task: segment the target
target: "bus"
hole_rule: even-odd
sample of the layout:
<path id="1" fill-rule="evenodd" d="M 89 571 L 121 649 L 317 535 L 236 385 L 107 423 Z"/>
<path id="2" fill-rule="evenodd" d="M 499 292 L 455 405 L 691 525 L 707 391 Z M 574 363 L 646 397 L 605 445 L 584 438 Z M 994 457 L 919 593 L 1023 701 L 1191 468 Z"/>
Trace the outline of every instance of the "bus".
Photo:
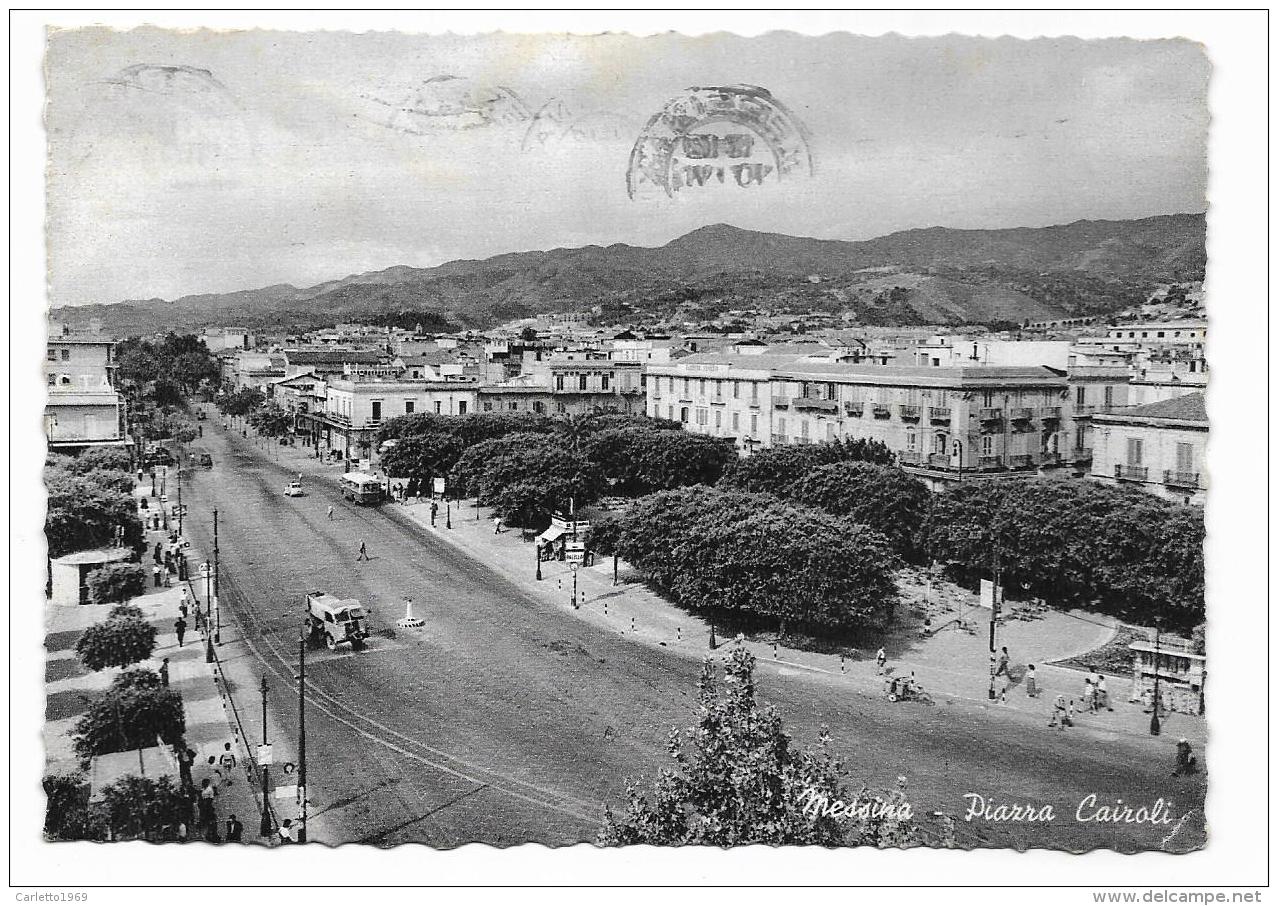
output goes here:
<path id="1" fill-rule="evenodd" d="M 340 482 L 342 494 L 345 499 L 361 504 L 377 504 L 385 498 L 386 493 L 384 480 L 378 477 L 361 472 L 349 472 L 342 476 Z"/>

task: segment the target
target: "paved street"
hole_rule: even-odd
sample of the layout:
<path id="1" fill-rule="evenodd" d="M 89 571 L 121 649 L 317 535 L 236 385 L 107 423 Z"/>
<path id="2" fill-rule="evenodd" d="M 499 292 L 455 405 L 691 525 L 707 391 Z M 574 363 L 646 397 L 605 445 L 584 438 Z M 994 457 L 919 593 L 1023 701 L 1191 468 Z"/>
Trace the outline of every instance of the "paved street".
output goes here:
<path id="1" fill-rule="evenodd" d="M 183 491 L 190 512 L 186 530 L 203 550 L 211 550 L 211 509 L 219 507 L 223 608 L 239 622 L 270 683 L 275 722 L 296 741 L 297 719 L 292 684 L 304 592 L 318 589 L 363 601 L 377 633 L 367 651 L 308 652 L 308 756 L 315 823 L 312 838 L 329 842 L 359 840 L 388 845 L 411 840 L 449 847 L 467 842 L 564 844 L 593 839 L 605 802 L 621 802 L 625 777 L 649 776 L 670 761 L 664 751 L 668 730 L 693 724 L 698 662 L 685 654 L 634 643 L 523 591 L 391 508 L 358 508 L 341 500 L 331 482 L 309 480 L 307 497 L 285 498 L 281 492 L 291 473 L 238 435 L 229 436 L 210 420 L 202 441 L 217 463 L 211 472 L 195 471 Z M 1203 781 L 1170 778 L 1175 740 L 1050 732 L 1037 717 L 962 702 L 933 708 L 886 703 L 882 698 L 851 691 L 830 677 L 761 669 L 760 695 L 778 707 L 797 742 L 807 744 L 825 723 L 853 775 L 875 788 L 889 788 L 905 774 L 916 814 L 943 810 L 962 819 L 967 791 L 1001 803 L 1053 804 L 1057 816 L 1050 826 L 959 822 L 960 842 L 981 845 L 1156 848 L 1171 835 L 1171 849 L 1201 845 Z M 1170 798 L 1174 818 L 1193 812 L 1180 826 L 1077 822 L 1074 808 L 1092 792 L 1101 806 L 1118 799 L 1135 807 Z M 405 595 L 412 595 L 425 630 L 396 630 Z M 355 562 L 360 540 L 366 540 L 372 561 Z"/>

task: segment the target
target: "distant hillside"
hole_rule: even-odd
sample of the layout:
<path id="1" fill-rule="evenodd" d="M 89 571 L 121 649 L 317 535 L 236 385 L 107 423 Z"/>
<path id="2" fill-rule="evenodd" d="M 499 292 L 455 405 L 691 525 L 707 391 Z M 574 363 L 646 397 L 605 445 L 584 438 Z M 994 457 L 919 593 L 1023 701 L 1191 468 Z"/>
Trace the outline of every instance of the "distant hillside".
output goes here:
<path id="1" fill-rule="evenodd" d="M 1032 319 L 1078 313 L 1105 314 L 1139 303 L 1153 283 L 1202 279 L 1205 266 L 1205 216 L 1180 214 L 1129 221 L 1084 221 L 1052 227 L 991 230 L 918 229 L 856 243 L 746 231 L 722 223 L 698 229 L 657 248 L 616 245 L 505 254 L 482 260 L 460 260 L 425 269 L 400 266 L 326 282 L 306 289 L 283 284 L 254 290 L 57 309 L 52 317 L 75 324 L 100 317 L 108 331 L 121 335 L 227 323 L 257 328 L 308 326 L 414 311 L 430 312 L 476 328 L 545 311 L 586 310 L 600 305 L 618 320 L 638 320 L 691 307 L 708 311 L 763 307 L 787 310 L 854 310 L 863 323 L 953 323 Z"/>

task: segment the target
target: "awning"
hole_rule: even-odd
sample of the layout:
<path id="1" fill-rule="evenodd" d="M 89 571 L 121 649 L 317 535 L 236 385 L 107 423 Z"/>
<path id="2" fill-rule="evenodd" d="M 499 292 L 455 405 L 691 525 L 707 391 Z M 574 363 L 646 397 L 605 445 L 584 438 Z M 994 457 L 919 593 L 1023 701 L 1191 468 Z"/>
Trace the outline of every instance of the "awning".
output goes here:
<path id="1" fill-rule="evenodd" d="M 556 540 L 565 534 L 565 529 L 559 526 L 552 525 L 545 531 L 537 536 L 536 542 L 539 544 L 544 544 L 552 542 Z"/>

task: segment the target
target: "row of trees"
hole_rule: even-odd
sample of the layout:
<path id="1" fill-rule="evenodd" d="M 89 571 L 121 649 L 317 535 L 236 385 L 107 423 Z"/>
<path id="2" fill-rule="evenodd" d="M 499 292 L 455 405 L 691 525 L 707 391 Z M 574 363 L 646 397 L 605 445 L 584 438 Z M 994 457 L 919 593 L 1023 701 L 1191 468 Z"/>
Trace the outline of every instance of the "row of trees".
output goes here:
<path id="1" fill-rule="evenodd" d="M 603 525 L 597 543 L 610 548 L 644 573 L 651 584 L 675 602 L 692 610 L 764 621 L 782 627 L 797 626 L 807 631 L 850 630 L 884 626 L 890 620 L 897 597 L 893 574 L 900 561 L 884 534 L 819 510 L 765 495 L 698 486 L 649 495 Z"/>
<path id="2" fill-rule="evenodd" d="M 382 457 L 382 468 L 389 474 L 423 482 L 434 476 L 446 476 L 456 495 L 477 495 L 507 519 L 536 520 L 574 499 L 579 506 L 589 504 L 605 493 L 635 495 L 700 483 L 714 484 L 736 458 L 730 441 L 685 433 L 679 423 L 611 413 L 563 419 L 512 413 L 463 416 L 413 415 L 393 419 L 385 426 L 379 439 L 397 441 Z"/>
<path id="3" fill-rule="evenodd" d="M 193 335 L 168 334 L 157 340 L 131 338 L 121 341 L 116 347 L 118 386 L 128 399 L 132 433 L 144 440 L 169 438 L 184 446 L 197 436 L 198 429 L 186 412 L 186 398 L 195 392 L 210 392 L 220 381 L 220 366 L 202 340 Z"/>
<path id="4" fill-rule="evenodd" d="M 936 497 L 925 539 L 932 556 L 967 574 L 988 573 L 998 563 L 1007 586 L 1040 597 L 1056 605 L 1085 607 L 1145 625 L 1161 620 L 1167 628 L 1187 632 L 1204 620 L 1204 525 L 1202 509 L 1170 503 L 1141 492 L 1092 483 L 1043 478 L 1034 480 L 971 482 Z"/>

